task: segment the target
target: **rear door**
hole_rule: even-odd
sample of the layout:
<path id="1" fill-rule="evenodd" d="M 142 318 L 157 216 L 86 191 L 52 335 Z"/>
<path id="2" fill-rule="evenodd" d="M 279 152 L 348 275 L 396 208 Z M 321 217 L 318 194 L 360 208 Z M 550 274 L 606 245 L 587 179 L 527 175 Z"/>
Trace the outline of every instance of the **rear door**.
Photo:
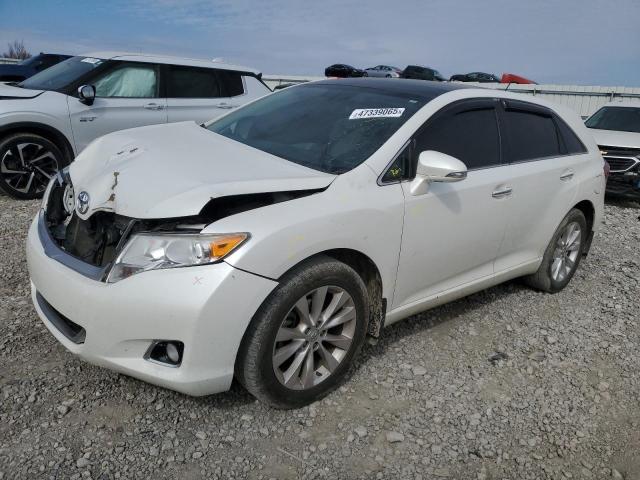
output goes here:
<path id="1" fill-rule="evenodd" d="M 139 62 L 116 62 L 113 67 L 99 74 L 88 82 L 96 88 L 96 97 L 93 105 L 85 105 L 76 98 L 68 97 L 69 112 L 75 142 L 78 153 L 86 147 L 93 139 L 114 131 L 153 124 L 167 123 L 166 100 L 159 96 L 159 66 L 154 64 Z"/>
<path id="2" fill-rule="evenodd" d="M 412 155 L 413 173 L 420 151 L 434 150 L 456 157 L 468 167 L 467 179 L 453 183 L 431 183 L 425 195 L 411 195 L 410 182 L 402 183 L 405 199 L 405 216 L 396 287 L 393 303 L 394 307 L 406 305 L 493 274 L 493 264 L 500 247 L 506 225 L 506 214 L 508 210 L 508 198 L 494 193 L 501 190 L 508 179 L 507 166 L 502 165 L 500 141 L 495 99 L 474 99 L 458 102 L 436 113 L 416 135 Z"/>
<path id="3" fill-rule="evenodd" d="M 508 163 L 510 197 L 507 228 L 504 241 L 496 261 L 496 272 L 537 260 L 542 256 L 553 233 L 573 204 L 584 168 L 586 149 L 569 127 L 550 109 L 523 101 L 502 100 L 500 114 L 502 128 L 503 148 Z"/>
<path id="4" fill-rule="evenodd" d="M 241 105 L 245 90 L 242 75 L 238 72 L 208 68 L 169 65 L 167 69 L 167 76 L 166 89 L 168 109 L 168 122 L 191 121 L 202 123 L 215 118 Z"/>

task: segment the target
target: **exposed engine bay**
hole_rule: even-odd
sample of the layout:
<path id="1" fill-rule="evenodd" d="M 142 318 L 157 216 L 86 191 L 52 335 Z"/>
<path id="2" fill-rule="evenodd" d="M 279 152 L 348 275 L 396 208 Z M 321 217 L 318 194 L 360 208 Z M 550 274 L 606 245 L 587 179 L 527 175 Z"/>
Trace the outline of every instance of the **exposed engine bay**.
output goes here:
<path id="1" fill-rule="evenodd" d="M 191 233 L 201 231 L 205 226 L 223 218 L 246 211 L 281 202 L 310 195 L 322 190 L 309 190 L 286 192 L 275 192 L 229 196 L 211 199 L 197 215 L 188 217 L 157 219 L 137 219 L 124 216 L 112 212 L 98 211 L 85 220 L 76 215 L 74 191 L 69 178 L 58 177 L 47 198 L 45 218 L 47 228 L 52 238 L 61 249 L 86 263 L 99 267 L 105 267 L 114 261 L 131 236 L 143 232 Z"/>

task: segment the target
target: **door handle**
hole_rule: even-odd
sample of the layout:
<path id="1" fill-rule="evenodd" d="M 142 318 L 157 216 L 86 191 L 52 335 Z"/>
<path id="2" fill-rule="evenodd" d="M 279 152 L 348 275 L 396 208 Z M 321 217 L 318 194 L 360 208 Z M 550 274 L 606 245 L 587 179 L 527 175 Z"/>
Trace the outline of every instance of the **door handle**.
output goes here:
<path id="1" fill-rule="evenodd" d="M 572 179 L 574 175 L 574 171 L 572 170 L 567 170 L 560 176 L 560 180 L 565 181 Z"/>
<path id="2" fill-rule="evenodd" d="M 143 107 L 148 110 L 162 110 L 164 109 L 164 105 L 155 103 L 147 103 L 149 104 L 145 104 Z"/>
<path id="3" fill-rule="evenodd" d="M 492 197 L 495 198 L 503 198 L 511 195 L 512 193 L 512 188 L 508 186 L 504 187 L 496 190 L 492 192 Z"/>

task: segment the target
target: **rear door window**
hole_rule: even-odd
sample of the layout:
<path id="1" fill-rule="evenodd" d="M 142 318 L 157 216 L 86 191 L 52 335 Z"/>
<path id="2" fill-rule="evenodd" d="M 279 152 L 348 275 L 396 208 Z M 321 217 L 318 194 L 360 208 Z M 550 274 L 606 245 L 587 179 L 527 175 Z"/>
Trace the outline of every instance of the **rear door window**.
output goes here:
<path id="1" fill-rule="evenodd" d="M 179 66 L 170 66 L 168 71 L 167 88 L 167 98 L 210 98 L 231 97 L 244 94 L 244 85 L 241 74 L 238 72 L 208 68 L 187 67 Z"/>
<path id="2" fill-rule="evenodd" d="M 447 109 L 428 122 L 416 138 L 415 163 L 418 155 L 423 151 L 432 150 L 450 155 L 462 161 L 469 170 L 491 167 L 501 165 L 501 149 L 496 110 L 494 106 L 495 102 L 490 100 L 476 100 L 469 102 L 463 102 Z"/>
<path id="3" fill-rule="evenodd" d="M 550 111 L 544 108 L 533 105 L 529 107 L 523 102 L 509 102 L 506 106 L 503 116 L 506 148 L 508 152 L 509 161 L 513 163 L 563 155 L 557 127 Z"/>
<path id="4" fill-rule="evenodd" d="M 176 66 L 170 66 L 168 74 L 167 85 L 167 97 L 172 98 L 211 98 L 224 97 L 222 87 L 216 69 L 211 69 Z"/>

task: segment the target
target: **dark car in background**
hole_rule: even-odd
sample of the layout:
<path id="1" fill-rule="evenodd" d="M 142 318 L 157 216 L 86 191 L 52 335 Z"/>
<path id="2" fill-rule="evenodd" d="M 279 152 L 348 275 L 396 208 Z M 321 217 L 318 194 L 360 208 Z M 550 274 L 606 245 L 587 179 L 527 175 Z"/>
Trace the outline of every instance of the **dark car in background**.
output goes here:
<path id="1" fill-rule="evenodd" d="M 437 70 L 427 67 L 416 65 L 408 65 L 403 71 L 400 78 L 413 79 L 427 80 L 438 81 L 445 81 L 445 78 Z"/>
<path id="2" fill-rule="evenodd" d="M 325 77 L 337 77 L 341 78 L 358 77 L 365 77 L 369 75 L 365 71 L 346 64 L 335 64 L 330 66 L 325 69 Z"/>
<path id="3" fill-rule="evenodd" d="M 5 82 L 14 81 L 18 82 L 29 78 L 39 72 L 48 68 L 69 58 L 69 55 L 41 53 L 16 64 L 0 64 L 0 81 Z"/>
<path id="4" fill-rule="evenodd" d="M 457 74 L 450 77 L 450 81 L 470 82 L 487 83 L 500 83 L 500 79 L 494 75 L 489 73 L 479 72 L 472 72 L 465 74 Z"/>

